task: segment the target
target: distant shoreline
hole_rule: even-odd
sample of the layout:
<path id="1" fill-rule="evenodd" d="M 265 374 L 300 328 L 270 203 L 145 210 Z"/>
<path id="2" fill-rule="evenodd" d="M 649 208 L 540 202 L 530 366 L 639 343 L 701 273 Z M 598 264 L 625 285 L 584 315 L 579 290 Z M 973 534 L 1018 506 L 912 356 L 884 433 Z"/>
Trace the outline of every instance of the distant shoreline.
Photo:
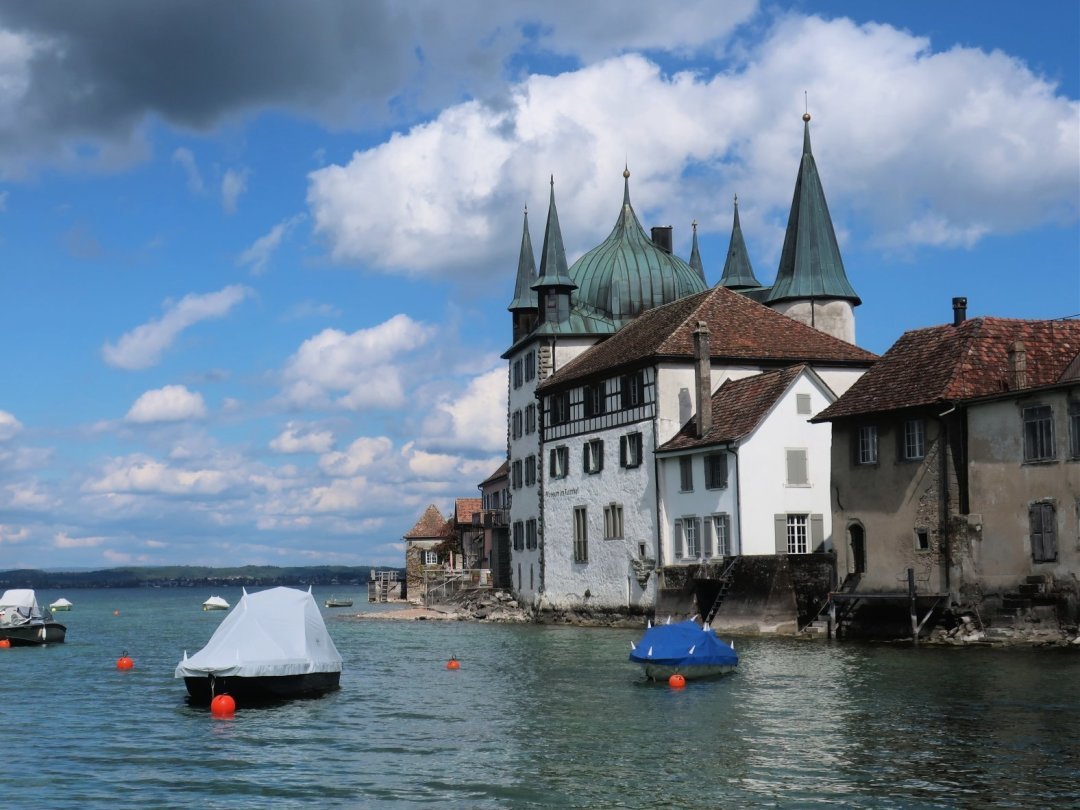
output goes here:
<path id="1" fill-rule="evenodd" d="M 320 566 L 298 567 L 274 566 L 209 567 L 201 566 L 161 566 L 157 567 L 131 567 L 77 571 L 49 571 L 37 569 L 16 569 L 0 571 L 0 590 L 18 588 L 46 589 L 113 588 L 196 588 L 294 586 L 366 587 L 373 570 L 397 570 L 402 578 L 405 570 L 386 566 Z"/>

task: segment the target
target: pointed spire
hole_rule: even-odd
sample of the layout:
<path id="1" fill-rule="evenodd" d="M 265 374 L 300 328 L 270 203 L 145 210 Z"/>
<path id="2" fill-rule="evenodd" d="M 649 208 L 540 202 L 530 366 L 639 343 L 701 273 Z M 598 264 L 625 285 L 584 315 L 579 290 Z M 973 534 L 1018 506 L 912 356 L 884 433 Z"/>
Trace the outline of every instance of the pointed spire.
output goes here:
<path id="1" fill-rule="evenodd" d="M 624 180 L 624 193 L 623 206 L 626 207 L 631 205 L 629 191 L 629 181 L 630 173 L 628 169 L 628 165 L 624 165 L 624 170 L 623 174 Z"/>
<path id="2" fill-rule="evenodd" d="M 692 223 L 692 229 L 693 233 L 692 240 L 692 248 L 689 263 L 690 267 L 698 274 L 702 281 L 706 283 L 705 274 L 699 250 L 697 231 L 698 224 L 695 219 Z"/>
<path id="3" fill-rule="evenodd" d="M 735 194 L 733 223 L 729 246 L 722 276 L 718 286 L 722 286 L 736 289 L 757 288 L 762 286 L 755 277 L 742 234 L 739 216 L 737 195 Z"/>
<path id="4" fill-rule="evenodd" d="M 569 277 L 568 269 L 554 195 L 554 183 L 552 174 L 548 214 L 545 230 L 539 274 L 536 282 L 531 286 L 536 291 L 546 287 L 559 287 L 564 286 L 573 289 L 577 286 Z"/>
<path id="5" fill-rule="evenodd" d="M 770 304 L 785 300 L 822 298 L 850 300 L 856 306 L 862 303 L 847 279 L 820 178 L 811 149 L 809 130 L 810 114 L 803 115 L 804 125 L 804 145 L 777 276 L 766 303 Z"/>
<path id="6" fill-rule="evenodd" d="M 532 287 L 537 278 L 536 266 L 528 222 L 528 211 L 526 205 L 524 213 L 524 220 L 519 259 L 513 299 L 508 307 L 510 311 L 529 309 L 535 310 L 538 306 L 537 296 Z"/>

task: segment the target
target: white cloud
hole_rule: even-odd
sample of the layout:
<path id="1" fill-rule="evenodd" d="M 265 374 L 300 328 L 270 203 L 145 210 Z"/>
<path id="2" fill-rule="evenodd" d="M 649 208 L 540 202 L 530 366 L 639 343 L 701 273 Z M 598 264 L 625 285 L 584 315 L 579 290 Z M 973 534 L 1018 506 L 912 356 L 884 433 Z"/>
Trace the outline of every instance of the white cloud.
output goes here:
<path id="1" fill-rule="evenodd" d="M 100 494 L 131 493 L 177 495 L 218 495 L 243 481 L 243 475 L 235 471 L 209 468 L 190 469 L 173 467 L 140 454 L 112 460 L 99 478 L 88 481 L 84 484 L 84 491 Z"/>
<path id="2" fill-rule="evenodd" d="M 162 388 L 145 392 L 134 402 L 125 417 L 125 421 L 139 424 L 180 421 L 203 418 L 206 414 L 206 407 L 201 394 L 189 391 L 184 385 L 169 385 Z"/>
<path id="3" fill-rule="evenodd" d="M 29 530 L 25 527 L 17 527 L 0 524 L 0 545 L 15 545 L 25 542 L 30 536 Z"/>
<path id="4" fill-rule="evenodd" d="M 106 341 L 102 351 L 104 360 L 112 366 L 129 370 L 143 369 L 155 365 L 164 353 L 184 330 L 201 321 L 225 316 L 234 307 L 253 293 L 250 288 L 240 285 L 230 285 L 215 293 L 185 295 L 179 302 L 166 302 L 164 315 L 159 319 L 150 321 L 121 336 L 115 344 Z"/>
<path id="5" fill-rule="evenodd" d="M 204 189 L 204 182 L 201 175 L 195 158 L 191 150 L 185 147 L 178 147 L 174 152 L 172 158 L 173 162 L 179 164 L 185 172 L 188 188 L 192 193 L 199 194 L 203 193 Z"/>
<path id="6" fill-rule="evenodd" d="M 548 172 L 554 172 L 563 235 L 571 255 L 595 245 L 615 220 L 621 198 L 623 159 L 630 160 L 632 198 L 644 223 L 701 221 L 703 228 L 726 233 L 731 224 L 730 195 L 739 191 L 744 229 L 772 240 L 784 225 L 801 147 L 802 90 L 809 89 L 815 154 L 832 207 L 850 211 L 873 230 L 870 239 L 887 243 L 922 237 L 934 243 L 969 244 L 983 233 L 1005 233 L 1047 222 L 1067 222 L 1078 215 L 1074 181 L 1080 169 L 1080 106 L 1004 53 L 959 48 L 933 53 L 928 41 L 888 26 L 792 15 L 781 19 L 733 70 L 713 74 L 685 72 L 667 75 L 641 55 L 624 55 L 553 77 L 533 75 L 512 88 L 506 103 L 467 102 L 444 110 L 437 118 L 309 175 L 308 202 L 316 232 L 326 238 L 332 257 L 406 274 L 454 274 L 467 265 L 473 272 L 504 273 L 521 221 L 521 201 L 531 203 L 535 241 L 546 207 Z M 909 223 L 929 215 L 941 224 L 939 228 L 909 230 Z"/>
<path id="7" fill-rule="evenodd" d="M 303 453 L 325 453 L 333 446 L 334 436 L 332 432 L 327 430 L 316 430 L 290 421 L 281 433 L 270 442 L 270 446 L 275 452 L 288 454 Z"/>
<path id="8" fill-rule="evenodd" d="M 247 169 L 236 170 L 228 169 L 224 174 L 221 187 L 222 205 L 227 214 L 233 214 L 237 210 L 238 197 L 247 190 L 247 181 L 251 171 Z"/>
<path id="9" fill-rule="evenodd" d="M 22 424 L 15 416 L 8 412 L 0 410 L 0 441 L 6 441 L 12 438 L 22 430 Z"/>
<path id="10" fill-rule="evenodd" d="M 381 437 L 361 437 L 353 441 L 344 452 L 329 452 L 319 458 L 319 467 L 327 475 L 344 477 L 353 476 L 380 460 L 387 457 L 393 445 L 389 438 Z"/>
<path id="11" fill-rule="evenodd" d="M 300 214 L 278 223 L 266 234 L 260 237 L 250 246 L 241 253 L 237 260 L 237 264 L 241 266 L 247 266 L 253 275 L 259 275 L 263 273 L 273 255 L 292 229 L 303 219 L 305 215 Z"/>
<path id="12" fill-rule="evenodd" d="M 57 532 L 54 537 L 53 542 L 53 546 L 58 549 L 96 548 L 106 541 L 107 538 L 99 536 L 81 537 L 73 537 L 65 532 Z"/>
<path id="13" fill-rule="evenodd" d="M 432 444 L 479 451 L 495 451 L 506 448 L 506 426 L 504 420 L 492 418 L 492 414 L 506 414 L 507 368 L 500 367 L 472 379 L 460 397 L 444 396 L 436 403 L 423 427 L 423 434 Z"/>
<path id="14" fill-rule="evenodd" d="M 434 329 L 399 313 L 378 326 L 347 333 L 334 329 L 327 329 L 305 341 L 287 362 L 283 374 L 286 400 L 292 405 L 309 406 L 328 404 L 332 401 L 352 411 L 368 407 L 382 408 L 398 406 L 404 402 L 404 390 L 400 370 L 391 362 L 402 355 L 424 346 L 434 334 Z"/>

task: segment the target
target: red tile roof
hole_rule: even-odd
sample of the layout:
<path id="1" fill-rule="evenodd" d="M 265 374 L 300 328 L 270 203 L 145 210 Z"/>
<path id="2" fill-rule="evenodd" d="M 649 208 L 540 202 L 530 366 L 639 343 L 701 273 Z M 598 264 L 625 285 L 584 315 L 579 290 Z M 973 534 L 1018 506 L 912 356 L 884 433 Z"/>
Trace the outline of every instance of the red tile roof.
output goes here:
<path id="1" fill-rule="evenodd" d="M 659 452 L 706 446 L 735 441 L 752 432 L 800 373 L 808 368 L 801 364 L 781 370 L 763 373 L 742 379 L 725 381 L 712 396 L 712 427 L 701 439 L 696 436 L 696 420 L 692 419 L 672 438 L 659 448 Z"/>
<path id="2" fill-rule="evenodd" d="M 707 322 L 710 332 L 710 354 L 714 359 L 785 364 L 805 363 L 868 366 L 878 357 L 872 353 L 794 320 L 725 287 L 716 287 L 645 312 L 607 340 L 591 348 L 559 370 L 539 386 L 540 390 L 563 387 L 576 381 L 623 367 L 643 366 L 643 361 L 668 358 L 688 359 L 693 357 L 693 332 L 699 321 Z"/>
<path id="3" fill-rule="evenodd" d="M 473 514 L 478 513 L 482 510 L 482 498 L 458 498 L 455 502 L 455 512 L 454 521 L 458 524 L 472 524 Z"/>
<path id="4" fill-rule="evenodd" d="M 814 418 L 818 421 L 971 399 L 1010 391 L 1009 349 L 1017 341 L 1023 342 L 1026 350 L 1026 388 L 1057 384 L 1080 351 L 1080 320 L 1033 321 L 984 317 L 967 320 L 958 326 L 946 325 L 910 331 L 904 334 L 873 367 L 833 404 Z"/>
<path id="5" fill-rule="evenodd" d="M 434 504 L 428 506 L 413 528 L 404 535 L 404 539 L 419 539 L 442 538 L 447 536 L 447 521 Z"/>

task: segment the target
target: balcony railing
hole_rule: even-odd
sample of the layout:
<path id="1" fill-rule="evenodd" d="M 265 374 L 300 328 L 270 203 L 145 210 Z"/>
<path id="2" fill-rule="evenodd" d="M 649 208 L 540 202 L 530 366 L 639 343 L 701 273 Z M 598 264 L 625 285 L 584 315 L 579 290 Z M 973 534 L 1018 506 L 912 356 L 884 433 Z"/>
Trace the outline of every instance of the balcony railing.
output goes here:
<path id="1" fill-rule="evenodd" d="M 487 509 L 473 514 L 473 526 L 483 528 L 493 528 L 504 527 L 508 525 L 508 509 Z"/>

